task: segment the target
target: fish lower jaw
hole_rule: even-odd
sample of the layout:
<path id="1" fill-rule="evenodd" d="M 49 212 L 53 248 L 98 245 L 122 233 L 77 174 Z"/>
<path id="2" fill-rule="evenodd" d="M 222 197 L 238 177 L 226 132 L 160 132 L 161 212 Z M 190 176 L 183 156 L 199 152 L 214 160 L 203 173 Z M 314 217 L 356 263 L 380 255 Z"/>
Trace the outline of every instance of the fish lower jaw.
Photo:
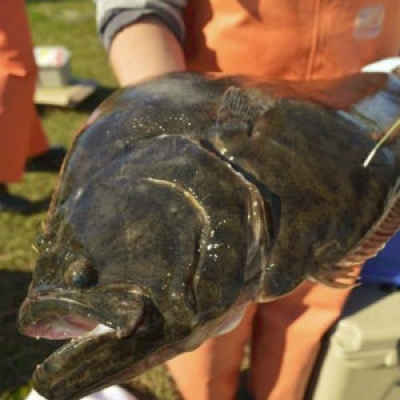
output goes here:
<path id="1" fill-rule="evenodd" d="M 33 385 L 36 391 L 44 397 L 50 400 L 57 399 L 78 399 L 78 395 L 73 393 L 69 394 L 65 394 L 66 382 L 69 378 L 69 374 L 74 374 L 75 367 L 79 368 L 79 364 L 71 363 L 66 354 L 70 351 L 76 352 L 83 346 L 87 346 L 92 347 L 92 343 L 116 339 L 118 330 L 110 327 L 102 323 L 98 323 L 93 329 L 87 332 L 82 335 L 71 338 L 67 343 L 53 353 L 42 363 L 37 365 L 33 377 Z M 60 389 L 63 393 L 61 395 Z"/>

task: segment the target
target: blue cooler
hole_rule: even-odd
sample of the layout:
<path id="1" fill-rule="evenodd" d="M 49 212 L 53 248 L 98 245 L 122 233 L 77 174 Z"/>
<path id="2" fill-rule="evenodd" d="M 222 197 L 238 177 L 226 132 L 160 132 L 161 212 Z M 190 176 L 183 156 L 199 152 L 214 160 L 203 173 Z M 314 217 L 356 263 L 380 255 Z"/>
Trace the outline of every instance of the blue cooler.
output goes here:
<path id="1" fill-rule="evenodd" d="M 363 267 L 361 275 L 362 283 L 382 285 L 400 286 L 400 230 L 386 245 L 384 249 L 375 257 L 367 261 Z"/>

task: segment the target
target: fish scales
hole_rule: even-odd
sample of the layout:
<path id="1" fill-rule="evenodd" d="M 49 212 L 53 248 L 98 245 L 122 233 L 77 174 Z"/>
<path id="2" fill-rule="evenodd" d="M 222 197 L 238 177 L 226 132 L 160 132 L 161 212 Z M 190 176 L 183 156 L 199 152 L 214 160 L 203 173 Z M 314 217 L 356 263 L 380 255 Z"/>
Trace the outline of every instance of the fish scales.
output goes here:
<path id="1" fill-rule="evenodd" d="M 346 287 L 354 284 L 352 267 L 377 253 L 400 226 L 400 140 L 397 133 L 376 152 L 367 166 L 363 165 L 380 137 L 400 116 L 400 82 L 398 76 L 382 74 L 357 74 L 333 80 L 312 82 L 276 82 L 241 76 L 217 76 L 188 73 L 174 73 L 118 91 L 96 109 L 76 138 L 67 155 L 38 245 L 39 255 L 27 297 L 20 309 L 19 324 L 21 331 L 28 336 L 72 340 L 47 358 L 34 373 L 33 386 L 49 400 L 74 400 L 115 383 L 123 382 L 180 353 L 195 348 L 206 339 L 231 329 L 237 324 L 249 302 L 271 301 L 289 293 L 308 278 L 332 286 Z"/>

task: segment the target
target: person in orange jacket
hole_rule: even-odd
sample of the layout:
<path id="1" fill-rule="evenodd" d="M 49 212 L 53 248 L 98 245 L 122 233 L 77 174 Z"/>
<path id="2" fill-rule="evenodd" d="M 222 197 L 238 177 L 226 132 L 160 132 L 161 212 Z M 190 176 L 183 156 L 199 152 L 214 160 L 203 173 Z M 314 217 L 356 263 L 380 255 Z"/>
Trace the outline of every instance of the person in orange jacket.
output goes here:
<path id="1" fill-rule="evenodd" d="M 269 79 L 295 79 L 306 80 L 336 77 L 358 71 L 365 65 L 384 58 L 398 55 L 400 46 L 400 3 L 389 0 L 379 2 L 368 0 L 345 1 L 341 0 L 316 0 L 283 2 L 278 0 L 225 0 L 125 1 L 97 0 L 99 29 L 109 53 L 110 60 L 121 85 L 132 84 L 149 77 L 173 71 L 218 71 L 256 75 Z M 227 334 L 207 341 L 195 351 L 181 355 L 168 362 L 169 369 L 185 400 L 232 400 L 235 395 L 245 343 L 251 338 L 252 346 L 250 364 L 250 390 L 256 400 L 302 400 L 319 348 L 321 337 L 339 316 L 349 291 L 327 288 L 318 284 L 306 283 L 285 298 L 269 303 L 249 306 L 246 314 L 239 327 Z"/>
<path id="2" fill-rule="evenodd" d="M 61 147 L 50 147 L 34 105 L 33 99 L 36 82 L 36 66 L 33 54 L 33 49 L 25 7 L 25 0 L 3 0 L 0 5 L 0 212 L 30 213 L 32 209 L 31 203 L 28 199 L 9 193 L 7 185 L 11 183 L 21 181 L 25 171 L 42 171 L 57 172 L 65 155 L 65 149 Z"/>
<path id="3" fill-rule="evenodd" d="M 121 85 L 133 84 L 146 78 L 174 71 L 217 71 L 255 75 L 267 79 L 307 80 L 337 77 L 359 71 L 364 65 L 399 54 L 400 42 L 400 2 L 390 0 L 355 0 L 350 2 L 342 0 L 304 0 L 300 1 L 262 0 L 167 0 L 163 1 L 97 0 L 99 31 L 109 52 L 109 58 Z M 349 291 L 329 288 L 318 284 L 306 283 L 286 297 L 270 303 L 250 305 L 239 327 L 225 335 L 208 340 L 195 351 L 181 355 L 168 362 L 169 369 L 185 400 L 232 400 L 235 396 L 245 344 L 251 339 L 250 375 L 249 388 L 255 400 L 302 400 L 318 352 L 322 336 L 339 316 Z"/>

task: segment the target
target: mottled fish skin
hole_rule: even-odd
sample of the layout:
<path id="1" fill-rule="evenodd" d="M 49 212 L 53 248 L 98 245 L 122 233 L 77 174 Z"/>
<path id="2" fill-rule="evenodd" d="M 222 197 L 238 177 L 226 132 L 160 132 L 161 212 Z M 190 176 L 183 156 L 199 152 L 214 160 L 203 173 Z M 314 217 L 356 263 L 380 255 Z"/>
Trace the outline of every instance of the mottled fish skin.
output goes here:
<path id="1" fill-rule="evenodd" d="M 78 136 L 69 152 L 49 211 L 44 233 L 39 240 L 39 256 L 27 298 L 21 307 L 19 321 L 23 334 L 57 339 L 78 336 L 101 323 L 112 329 L 100 335 L 88 334 L 73 340 L 48 358 L 35 372 L 33 385 L 47 399 L 71 400 L 133 377 L 181 352 L 195 348 L 207 338 L 233 326 L 249 301 L 269 301 L 287 294 L 308 278 L 334 286 L 353 284 L 351 267 L 376 253 L 400 225 L 400 140 L 393 139 L 377 152 L 367 167 L 362 164 L 376 144 L 376 138 L 400 117 L 400 80 L 394 76 L 383 74 L 358 74 L 331 81 L 305 82 L 266 82 L 246 77 L 216 77 L 187 73 L 176 73 L 118 91 L 101 105 Z"/>

